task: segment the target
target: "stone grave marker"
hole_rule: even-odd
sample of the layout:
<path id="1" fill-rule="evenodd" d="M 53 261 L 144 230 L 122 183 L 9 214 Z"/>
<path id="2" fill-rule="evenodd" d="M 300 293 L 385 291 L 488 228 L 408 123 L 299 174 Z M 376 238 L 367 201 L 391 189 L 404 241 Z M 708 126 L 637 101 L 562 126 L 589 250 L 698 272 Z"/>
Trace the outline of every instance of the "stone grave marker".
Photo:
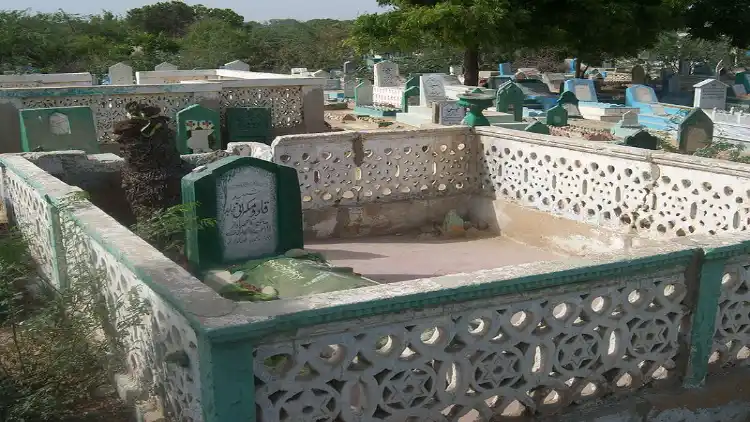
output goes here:
<path id="1" fill-rule="evenodd" d="M 423 106 L 428 106 L 433 103 L 438 102 L 442 102 L 446 100 L 446 91 L 443 83 L 444 75 L 440 74 L 423 74 L 420 78 L 420 104 Z"/>
<path id="2" fill-rule="evenodd" d="M 177 133 L 177 148 L 181 154 L 208 152 L 221 149 L 222 145 L 221 138 L 221 121 L 219 112 L 198 104 L 194 104 L 180 111 L 176 115 Z"/>
<path id="3" fill-rule="evenodd" d="M 565 79 L 565 75 L 561 73 L 542 73 L 542 82 L 546 84 L 550 92 L 558 94 L 560 93 L 560 86 L 564 83 Z"/>
<path id="4" fill-rule="evenodd" d="M 548 126 L 543 123 L 539 121 L 535 121 L 527 126 L 524 130 L 527 132 L 550 135 L 550 131 Z"/>
<path id="5" fill-rule="evenodd" d="M 401 82 L 400 78 L 398 65 L 388 60 L 385 60 L 377 63 L 373 66 L 374 80 L 374 87 L 397 87 L 401 86 Z"/>
<path id="6" fill-rule="evenodd" d="M 299 182 L 296 169 L 251 157 L 232 156 L 198 167 L 181 180 L 183 203 L 197 204 L 187 217 L 186 236 L 186 254 L 189 261 L 201 270 L 241 263 L 255 259 L 280 255 L 290 250 L 303 248 L 303 229 Z M 198 229 L 197 222 L 215 217 L 215 226 Z"/>
<path id="7" fill-rule="evenodd" d="M 109 67 L 108 74 L 111 85 L 132 85 L 134 82 L 134 75 L 132 67 L 124 63 L 121 62 L 116 64 Z"/>
<path id="8" fill-rule="evenodd" d="M 691 154 L 697 150 L 708 145 L 713 137 L 713 131 L 714 127 L 713 122 L 709 116 L 700 108 L 695 108 L 687 115 L 679 125 L 677 137 L 680 151 Z"/>
<path id="9" fill-rule="evenodd" d="M 463 66 L 459 65 L 452 65 L 449 67 L 449 71 L 450 75 L 457 76 L 463 75 Z"/>
<path id="10" fill-rule="evenodd" d="M 631 71 L 631 83 L 641 85 L 646 83 L 646 74 L 642 65 L 636 64 Z"/>
<path id="11" fill-rule="evenodd" d="M 632 87 L 634 100 L 641 103 L 657 103 L 658 99 L 655 93 L 651 87 L 641 85 L 636 86 Z"/>
<path id="12" fill-rule="evenodd" d="M 546 124 L 549 126 L 554 126 L 558 127 L 567 125 L 568 113 L 564 107 L 560 105 L 556 105 L 548 110 L 546 114 Z"/>
<path id="13" fill-rule="evenodd" d="M 625 138 L 623 144 L 629 146 L 644 149 L 654 150 L 658 150 L 659 139 L 655 136 L 644 130 L 640 130 L 635 133 Z"/>
<path id="14" fill-rule="evenodd" d="M 272 131 L 272 112 L 270 108 L 264 107 L 231 107 L 226 109 L 226 123 L 229 142 L 260 142 L 268 144 L 273 140 Z"/>
<path id="15" fill-rule="evenodd" d="M 630 127 L 628 128 L 636 127 L 640 127 L 637 111 L 631 110 L 623 114 L 622 121 L 622 127 Z"/>
<path id="16" fill-rule="evenodd" d="M 514 121 L 520 122 L 523 118 L 523 104 L 525 96 L 522 90 L 513 82 L 507 82 L 498 89 L 495 104 L 497 112 L 502 112 L 509 113 L 514 115 Z"/>
<path id="17" fill-rule="evenodd" d="M 368 79 L 363 79 L 361 83 L 356 86 L 354 95 L 355 101 L 356 106 L 373 106 L 373 87 Z"/>
<path id="18" fill-rule="evenodd" d="M 744 85 L 740 84 L 734 84 L 732 87 L 734 93 L 736 97 L 743 97 L 747 95 L 748 93 L 746 90 Z"/>
<path id="19" fill-rule="evenodd" d="M 569 118 L 580 118 L 581 114 L 578 105 L 578 100 L 573 92 L 569 91 L 563 91 L 558 99 L 557 104 L 563 106 L 567 112 Z"/>
<path id="20" fill-rule="evenodd" d="M 597 98 L 593 80 L 589 79 L 572 79 L 565 82 L 565 89 L 568 91 L 572 91 L 578 101 L 589 102 L 597 102 Z"/>
<path id="21" fill-rule="evenodd" d="M 498 66 L 498 70 L 500 75 L 504 76 L 508 76 L 513 74 L 512 71 L 511 63 L 500 63 Z"/>
<path id="22" fill-rule="evenodd" d="M 290 73 L 293 75 L 303 75 L 308 73 L 308 69 L 306 68 L 291 68 L 291 69 Z"/>
<path id="23" fill-rule="evenodd" d="M 153 68 L 156 71 L 171 71 L 178 70 L 178 67 L 168 62 L 163 62 Z"/>
<path id="24" fill-rule="evenodd" d="M 344 79 L 343 86 L 344 94 L 345 98 L 354 98 L 355 94 L 355 89 L 357 85 L 356 79 L 352 75 L 347 75 Z"/>
<path id="25" fill-rule="evenodd" d="M 449 102 L 433 103 L 433 108 L 437 109 L 437 123 L 441 125 L 451 126 L 452 125 L 461 125 L 466 115 L 466 109 L 458 104 L 454 100 Z"/>
<path id="26" fill-rule="evenodd" d="M 356 72 L 356 66 L 354 62 L 352 61 L 345 61 L 343 65 L 343 70 L 345 74 L 351 74 Z"/>
<path id="27" fill-rule="evenodd" d="M 22 152 L 45 151 L 81 150 L 89 154 L 96 154 L 100 152 L 94 117 L 91 108 L 87 106 L 26 109 L 19 110 Z"/>
<path id="28" fill-rule="evenodd" d="M 707 79 L 694 85 L 695 90 L 694 95 L 694 107 L 704 109 L 710 109 L 717 108 L 722 110 L 726 107 L 727 85 L 722 82 L 715 79 Z"/>
<path id="29" fill-rule="evenodd" d="M 246 63 L 242 61 L 238 60 L 234 60 L 234 61 L 227 63 L 224 65 L 224 69 L 231 70 L 245 71 L 249 71 L 250 69 L 249 65 Z"/>

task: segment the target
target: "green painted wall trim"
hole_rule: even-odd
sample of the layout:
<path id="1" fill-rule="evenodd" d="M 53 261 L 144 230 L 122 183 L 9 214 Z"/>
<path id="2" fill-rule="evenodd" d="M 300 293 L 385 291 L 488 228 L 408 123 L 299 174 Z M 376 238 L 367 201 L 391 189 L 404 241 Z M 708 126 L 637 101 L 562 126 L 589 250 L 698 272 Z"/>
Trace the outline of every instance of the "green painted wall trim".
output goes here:
<path id="1" fill-rule="evenodd" d="M 193 91 L 186 91 L 184 84 L 159 84 L 159 92 L 144 92 L 143 86 L 135 85 L 124 85 L 80 87 L 54 87 L 23 89 L 8 89 L 0 90 L 0 98 L 52 97 L 75 96 L 93 96 L 122 95 L 133 94 L 146 95 L 177 92 L 184 93 L 193 93 Z M 207 80 L 206 83 L 212 83 Z"/>
<path id="2" fill-rule="evenodd" d="M 71 221 L 80 227 L 84 233 L 88 235 L 128 269 L 151 289 L 185 318 L 193 329 L 199 332 L 203 331 L 202 325 L 196 316 L 186 310 L 185 304 L 179 300 L 166 288 L 152 279 L 147 269 L 136 266 L 120 251 L 109 242 L 103 239 L 97 228 L 86 222 L 73 213 L 69 213 L 69 217 Z M 0 164 L 13 172 L 50 201 L 58 213 L 67 197 L 55 197 L 47 193 L 42 183 L 36 180 L 21 170 L 16 168 L 1 157 L 0 158 Z M 88 203 L 86 206 L 94 207 L 93 204 Z"/>
<path id="3" fill-rule="evenodd" d="M 50 232 L 52 244 L 52 263 L 55 281 L 55 285 L 62 290 L 69 287 L 69 281 L 67 275 L 67 263 L 66 252 L 62 234 L 60 217 L 58 209 L 53 204 L 53 202 L 49 195 L 45 194 L 43 196 L 46 202 L 49 204 L 48 215 L 50 226 Z"/>
<path id="4" fill-rule="evenodd" d="M 238 342 L 214 343 L 204 337 L 199 340 L 198 352 L 200 357 L 201 404 L 203 411 L 204 422 L 256 422 L 256 414 L 254 372 L 254 345 L 249 342 Z"/>
<path id="5" fill-rule="evenodd" d="M 691 328 L 690 347 L 686 372 L 683 385 L 689 388 L 702 387 L 708 372 L 708 361 L 712 352 L 716 316 L 721 290 L 721 283 L 726 259 L 704 259 L 700 268 L 698 290 L 693 307 L 693 312 Z"/>
<path id="6" fill-rule="evenodd" d="M 389 298 L 302 311 L 294 313 L 265 318 L 258 321 L 208 330 L 207 335 L 215 342 L 234 341 L 242 339 L 259 339 L 265 336 L 315 325 L 400 312 L 411 309 L 416 309 L 504 295 L 520 294 L 541 289 L 635 274 L 650 270 L 659 270 L 677 266 L 686 266 L 691 262 L 697 249 L 688 249 L 669 253 L 610 263 L 576 268 L 568 270 L 550 273 L 529 275 L 511 280 L 504 280 Z"/>

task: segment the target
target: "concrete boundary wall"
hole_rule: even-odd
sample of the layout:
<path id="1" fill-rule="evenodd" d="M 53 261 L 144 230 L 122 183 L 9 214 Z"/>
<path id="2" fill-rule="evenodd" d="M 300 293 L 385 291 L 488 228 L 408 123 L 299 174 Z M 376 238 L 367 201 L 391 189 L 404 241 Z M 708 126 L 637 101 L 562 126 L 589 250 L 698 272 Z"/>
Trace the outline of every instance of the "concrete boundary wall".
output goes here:
<path id="1" fill-rule="evenodd" d="M 354 420 L 349 408 L 358 407 L 365 420 L 378 420 L 376 406 L 400 420 L 429 420 L 447 408 L 456 406 L 456 417 L 476 414 L 488 420 L 496 411 L 538 415 L 566 413 L 572 403 L 605 400 L 613 393 L 627 397 L 643 389 L 684 392 L 681 388 L 702 386 L 707 377 L 722 377 L 722 370 L 745 361 L 750 336 L 735 326 L 733 315 L 747 314 L 750 255 L 750 236 L 741 225 L 711 234 L 706 231 L 690 236 L 665 238 L 661 246 L 583 259 L 550 262 L 418 280 L 263 303 L 242 304 L 226 301 L 85 199 L 67 207 L 65 200 L 77 191 L 21 157 L 2 154 L 2 193 L 6 209 L 29 238 L 38 239 L 31 249 L 46 278 L 64 289 L 70 239 L 84 239 L 76 252 L 107 271 L 107 295 L 136 291 L 153 305 L 150 322 L 132 338 L 143 346 L 128 364 L 132 375 L 146 386 L 160 383 L 165 405 L 196 421 L 229 422 L 259 419 L 267 421 L 314 404 L 332 419 Z M 657 179 L 688 180 L 701 192 L 710 183 L 722 192 L 738 192 L 745 187 L 745 166 L 549 137 L 486 129 L 468 142 L 488 147 L 470 158 L 469 170 L 483 168 L 494 181 L 508 174 L 532 188 L 551 182 L 534 178 L 530 168 L 485 166 L 495 149 L 525 165 L 549 158 L 558 167 L 607 171 L 607 165 L 625 165 L 622 174 L 663 166 Z M 185 350 L 191 363 L 179 369 L 165 360 L 166 354 Z M 433 132 L 397 131 L 385 135 L 394 139 L 429 139 Z M 491 195 L 513 183 L 499 181 L 481 193 Z M 582 178 L 571 177 L 565 182 L 582 190 Z M 681 170 L 679 175 L 666 172 L 664 166 Z M 733 175 L 734 185 L 724 181 L 723 176 Z M 439 406 L 422 406 L 426 399 Z M 314 400 L 325 397 L 324 407 Z M 608 164 L 604 158 L 621 160 Z"/>

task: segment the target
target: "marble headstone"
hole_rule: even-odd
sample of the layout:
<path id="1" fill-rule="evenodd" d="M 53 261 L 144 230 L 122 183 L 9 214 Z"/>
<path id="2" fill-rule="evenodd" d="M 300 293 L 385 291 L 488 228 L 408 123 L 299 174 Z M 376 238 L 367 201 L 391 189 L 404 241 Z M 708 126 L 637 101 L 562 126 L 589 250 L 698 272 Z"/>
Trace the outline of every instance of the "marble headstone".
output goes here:
<path id="1" fill-rule="evenodd" d="M 124 63 L 121 62 L 116 64 L 109 67 L 108 74 L 111 85 L 132 85 L 134 82 L 134 75 L 132 67 Z"/>
<path id="2" fill-rule="evenodd" d="M 244 262 L 265 257 L 280 255 L 289 250 L 303 247 L 300 190 L 296 169 L 254 158 L 233 156 L 197 168 L 182 179 L 182 202 L 196 204 L 195 209 L 187 214 L 186 235 L 186 253 L 188 260 L 198 268 L 202 269 Z M 197 222 L 209 218 L 215 219 L 216 225 L 199 229 Z"/>
<path id="3" fill-rule="evenodd" d="M 705 109 L 710 109 L 717 108 L 722 110 L 726 107 L 727 87 L 723 82 L 714 79 L 707 79 L 693 86 L 695 87 L 694 97 L 694 107 Z"/>
<path id="4" fill-rule="evenodd" d="M 466 109 L 458 104 L 456 101 L 448 101 L 450 102 L 433 103 L 433 107 L 438 107 L 438 124 L 449 126 L 454 125 L 461 125 L 466 115 Z"/>
<path id="5" fill-rule="evenodd" d="M 402 85 L 399 74 L 399 69 L 398 65 L 388 60 L 385 60 L 377 63 L 373 66 L 374 78 L 374 87 L 397 87 Z"/>
<path id="6" fill-rule="evenodd" d="M 444 85 L 444 74 L 423 74 L 420 78 L 420 106 L 429 106 L 433 103 L 438 102 L 442 102 L 446 100 L 446 93 Z"/>

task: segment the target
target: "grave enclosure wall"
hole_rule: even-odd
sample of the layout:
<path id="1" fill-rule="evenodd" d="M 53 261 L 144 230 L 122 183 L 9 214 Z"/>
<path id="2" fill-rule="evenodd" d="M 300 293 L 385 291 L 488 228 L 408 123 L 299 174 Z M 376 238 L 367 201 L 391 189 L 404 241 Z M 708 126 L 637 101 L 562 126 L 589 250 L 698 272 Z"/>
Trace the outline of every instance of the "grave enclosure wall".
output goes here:
<path id="1" fill-rule="evenodd" d="M 588 259 L 549 262 L 377 286 L 266 303 L 236 304 L 220 297 L 84 199 L 71 209 L 62 205 L 67 194 L 77 191 L 19 156 L 0 155 L 4 203 L 31 241 L 32 252 L 45 278 L 64 289 L 72 256 L 82 256 L 106 271 L 106 295 L 134 291 L 153 306 L 142 329 L 129 335 L 129 343 L 140 345 L 128 362 L 130 372 L 146 385 L 161 385 L 168 408 L 193 421 L 228 422 L 252 420 L 281 421 L 287 415 L 303 414 L 317 420 L 443 420 L 443 411 L 454 416 L 473 411 L 487 417 L 494 413 L 516 414 L 524 409 L 543 414 L 567 411 L 572 402 L 589 402 L 611 392 L 634 393 L 646 385 L 658 389 L 676 385 L 696 386 L 715 371 L 744 358 L 750 336 L 736 325 L 733 315 L 747 314 L 750 253 L 746 208 L 734 205 L 749 201 L 750 174 L 740 165 L 493 128 L 442 128 L 433 130 L 286 136 L 273 143 L 274 160 L 298 168 L 306 217 L 338 201 L 350 206 L 467 195 L 498 197 L 574 219 L 663 238 L 662 246 Z M 186 368 L 164 362 L 165 355 L 182 350 L 190 357 Z M 73 250 L 65 248 L 73 238 L 78 240 Z"/>
<path id="2" fill-rule="evenodd" d="M 223 77 L 234 78 L 220 81 L 177 84 L 110 86 L 0 89 L 0 122 L 5 129 L 0 136 L 0 152 L 20 152 L 20 129 L 18 121 L 18 110 L 26 108 L 37 108 L 87 106 L 93 110 L 99 142 L 113 142 L 113 124 L 125 118 L 125 106 L 128 102 L 136 101 L 159 106 L 164 115 L 171 118 L 170 123 L 174 129 L 176 112 L 193 104 L 199 104 L 220 111 L 224 120 L 224 111 L 229 107 L 248 107 L 255 106 L 271 108 L 273 129 L 276 135 L 305 132 L 319 132 L 325 130 L 322 82 L 312 78 L 269 78 L 265 73 L 254 79 L 238 79 L 240 74 L 258 75 L 251 72 L 217 70 Z"/>

